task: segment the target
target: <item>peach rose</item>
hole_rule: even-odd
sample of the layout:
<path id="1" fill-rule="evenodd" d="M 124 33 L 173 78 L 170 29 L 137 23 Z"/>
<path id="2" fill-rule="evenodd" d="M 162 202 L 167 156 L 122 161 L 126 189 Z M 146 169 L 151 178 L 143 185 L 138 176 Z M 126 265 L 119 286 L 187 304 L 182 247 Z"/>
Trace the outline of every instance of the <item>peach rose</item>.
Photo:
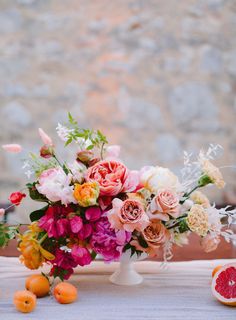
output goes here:
<path id="1" fill-rule="evenodd" d="M 130 171 L 121 163 L 117 161 L 113 160 L 104 160 L 98 162 L 88 169 L 86 176 L 86 181 L 96 181 L 100 188 L 100 196 L 114 196 L 122 192 L 129 192 L 135 190 L 135 189 L 139 183 L 139 175 L 137 171 Z"/>
<path id="2" fill-rule="evenodd" d="M 201 245 L 203 249 L 206 253 L 208 253 L 217 249 L 219 242 L 220 244 L 220 239 L 218 235 L 208 234 L 202 239 L 201 244 Z"/>
<path id="3" fill-rule="evenodd" d="M 170 238 L 170 234 L 168 230 L 165 227 L 160 220 L 153 220 L 142 232 L 143 237 L 147 243 L 148 245 L 147 251 L 149 255 L 154 256 L 158 253 L 157 252 L 162 245 Z"/>
<path id="4" fill-rule="evenodd" d="M 112 201 L 113 207 L 111 210 L 107 212 L 108 219 L 110 223 L 112 228 L 121 230 L 123 229 L 127 231 L 132 232 L 135 230 L 140 231 L 144 230 L 149 224 L 149 219 L 147 215 L 144 210 L 142 203 L 136 200 L 128 199 L 124 201 L 116 198 Z"/>
<path id="5" fill-rule="evenodd" d="M 155 196 L 151 202 L 149 210 L 148 215 L 150 219 L 159 219 L 164 221 L 168 221 L 170 216 L 177 218 L 180 212 L 180 210 L 179 199 L 175 193 L 169 190 L 160 190 L 156 196 Z"/>
<path id="6" fill-rule="evenodd" d="M 98 184 L 94 181 L 95 182 L 89 182 L 82 184 L 75 184 L 74 193 L 73 191 L 74 198 L 79 202 L 77 203 L 83 207 L 85 207 L 92 206 L 97 204 L 97 200 L 99 195 L 99 188 Z"/>

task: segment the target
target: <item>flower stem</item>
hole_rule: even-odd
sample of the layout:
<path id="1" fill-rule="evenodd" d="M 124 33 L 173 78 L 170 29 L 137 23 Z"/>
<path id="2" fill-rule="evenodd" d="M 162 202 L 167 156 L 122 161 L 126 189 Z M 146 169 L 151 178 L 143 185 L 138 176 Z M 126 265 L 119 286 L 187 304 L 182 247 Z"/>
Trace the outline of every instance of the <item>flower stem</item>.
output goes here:
<path id="1" fill-rule="evenodd" d="M 184 194 L 183 197 L 183 198 L 185 198 L 178 203 L 183 204 L 189 197 L 192 193 L 200 187 L 198 184 L 197 186 L 196 186 L 189 192 Z"/>

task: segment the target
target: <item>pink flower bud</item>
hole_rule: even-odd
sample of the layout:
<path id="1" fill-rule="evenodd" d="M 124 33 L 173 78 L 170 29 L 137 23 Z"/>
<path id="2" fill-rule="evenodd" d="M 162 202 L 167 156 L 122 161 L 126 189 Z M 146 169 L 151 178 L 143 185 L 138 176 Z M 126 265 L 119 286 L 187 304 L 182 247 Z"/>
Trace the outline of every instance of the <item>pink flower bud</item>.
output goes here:
<path id="1" fill-rule="evenodd" d="M 84 150 L 77 153 L 77 161 L 80 161 L 84 163 L 88 163 L 94 156 L 93 152 L 89 150 Z"/>
<path id="2" fill-rule="evenodd" d="M 1 208 L 0 209 L 0 217 L 3 217 L 5 213 L 5 209 Z"/>
<path id="3" fill-rule="evenodd" d="M 44 129 L 39 128 L 38 131 L 41 138 L 44 144 L 48 146 L 52 146 L 53 145 L 53 141 L 52 140 L 43 130 Z"/>
<path id="4" fill-rule="evenodd" d="M 2 148 L 6 151 L 10 153 L 18 153 L 22 151 L 22 149 L 21 145 L 17 144 L 4 144 L 6 145 L 2 145 Z"/>
<path id="5" fill-rule="evenodd" d="M 46 159 L 51 158 L 54 154 L 54 150 L 52 146 L 44 145 L 45 146 L 41 147 L 40 152 L 40 156 Z"/>

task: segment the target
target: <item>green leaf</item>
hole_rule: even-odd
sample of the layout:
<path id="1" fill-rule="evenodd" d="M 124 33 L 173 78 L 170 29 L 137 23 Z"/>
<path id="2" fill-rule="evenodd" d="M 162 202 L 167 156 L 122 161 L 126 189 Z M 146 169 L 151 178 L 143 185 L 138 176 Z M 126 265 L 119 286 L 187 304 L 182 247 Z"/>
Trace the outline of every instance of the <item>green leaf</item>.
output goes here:
<path id="1" fill-rule="evenodd" d="M 94 145 L 90 145 L 85 149 L 90 150 L 92 150 L 94 147 Z"/>
<path id="2" fill-rule="evenodd" d="M 48 205 L 38 210 L 33 211 L 30 215 L 30 218 L 31 222 L 36 221 L 37 221 L 42 217 L 43 217 L 46 211 L 49 207 Z"/>
<path id="3" fill-rule="evenodd" d="M 6 235 L 3 233 L 1 233 L 0 236 L 0 247 L 4 247 L 6 245 L 7 241 Z"/>
<path id="4" fill-rule="evenodd" d="M 186 219 L 184 219 L 179 222 L 179 226 L 178 229 L 179 227 L 179 232 L 182 233 L 183 233 L 189 230 L 188 223 L 187 225 Z"/>
<path id="5" fill-rule="evenodd" d="M 36 201 L 43 202 L 48 202 L 48 199 L 43 195 L 39 193 L 35 186 L 37 184 L 35 183 L 31 184 L 28 184 L 27 186 L 29 191 L 29 195 L 31 199 Z"/>

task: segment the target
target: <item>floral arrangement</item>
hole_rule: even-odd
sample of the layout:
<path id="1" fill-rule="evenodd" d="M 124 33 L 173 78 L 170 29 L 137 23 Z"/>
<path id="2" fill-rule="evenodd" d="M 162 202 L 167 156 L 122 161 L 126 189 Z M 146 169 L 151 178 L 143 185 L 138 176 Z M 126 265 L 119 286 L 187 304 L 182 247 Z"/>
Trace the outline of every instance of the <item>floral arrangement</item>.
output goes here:
<path id="1" fill-rule="evenodd" d="M 150 166 L 143 168 L 139 171 L 129 170 L 119 158 L 120 146 L 107 146 L 107 139 L 101 132 L 80 128 L 76 120 L 69 114 L 68 123 L 64 125 L 58 124 L 57 132 L 66 147 L 74 143 L 77 150 L 70 164 L 59 159 L 52 139 L 40 128 L 39 133 L 43 143 L 38 155 L 30 154 L 23 167 L 28 178 L 34 180 L 26 185 L 30 198 L 46 204 L 40 209 L 33 212 L 29 215 L 31 221 L 26 232 L 20 235 L 19 226 L 0 225 L 0 246 L 6 245 L 9 240 L 17 236 L 19 240 L 18 248 L 21 253 L 20 259 L 29 269 L 37 269 L 44 263 L 51 265 L 50 276 L 68 279 L 75 267 L 89 265 L 97 255 L 102 256 L 105 262 L 118 261 L 124 251 L 130 250 L 131 255 L 144 253 L 152 258 L 163 253 L 164 262 L 171 259 L 173 245 L 181 246 L 187 244 L 189 235 L 193 232 L 199 235 L 202 247 L 206 252 L 215 251 L 222 237 L 227 241 L 236 240 L 236 235 L 230 230 L 230 225 L 235 222 L 236 210 L 230 210 L 230 207 L 217 209 L 200 190 L 211 183 L 221 189 L 225 184 L 221 172 L 212 162 L 220 146 L 211 145 L 206 152 L 201 151 L 197 157 L 184 153 L 184 164 L 181 180 L 167 168 Z M 10 199 L 13 205 L 19 205 L 26 195 L 22 190 L 11 194 Z M 11 152 L 21 152 L 21 145 L 3 145 L 4 150 Z M 0 209 L 0 214 L 4 214 L 4 209 Z"/>

